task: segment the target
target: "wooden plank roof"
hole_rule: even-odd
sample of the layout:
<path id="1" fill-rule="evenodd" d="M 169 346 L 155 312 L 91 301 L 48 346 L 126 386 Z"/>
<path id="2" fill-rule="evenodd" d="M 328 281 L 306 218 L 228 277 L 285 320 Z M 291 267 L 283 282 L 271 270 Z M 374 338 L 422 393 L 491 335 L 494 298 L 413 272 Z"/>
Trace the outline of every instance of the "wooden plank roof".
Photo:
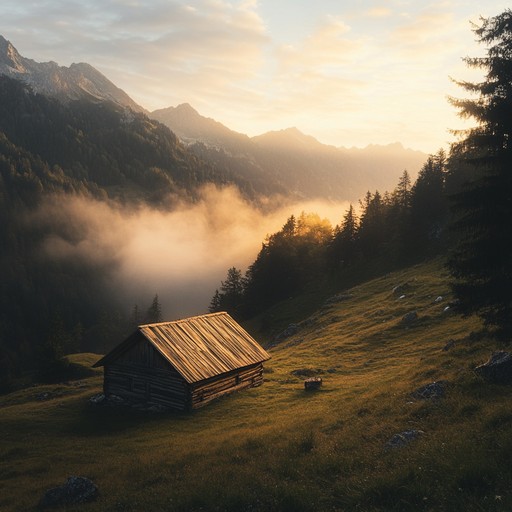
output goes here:
<path id="1" fill-rule="evenodd" d="M 188 383 L 195 383 L 221 374 L 265 361 L 271 357 L 228 313 L 220 312 L 169 322 L 141 325 L 138 330 L 93 366 L 101 366 L 113 360 L 136 341 L 138 332 L 177 370 Z"/>

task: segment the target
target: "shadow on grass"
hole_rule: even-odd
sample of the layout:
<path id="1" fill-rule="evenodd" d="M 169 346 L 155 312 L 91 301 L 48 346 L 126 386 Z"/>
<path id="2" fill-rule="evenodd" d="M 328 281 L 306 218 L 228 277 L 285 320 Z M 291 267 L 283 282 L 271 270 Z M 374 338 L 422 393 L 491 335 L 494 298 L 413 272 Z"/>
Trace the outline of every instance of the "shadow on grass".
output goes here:
<path id="1" fill-rule="evenodd" d="M 82 406 L 74 418 L 68 425 L 68 431 L 74 435 L 86 437 L 99 437 L 116 435 L 144 427 L 166 424 L 166 428 L 171 428 L 172 424 L 177 421 L 187 421 L 193 417 L 193 413 L 177 412 L 156 412 L 142 411 L 126 407 L 118 407 L 96 406 L 88 404 Z"/>

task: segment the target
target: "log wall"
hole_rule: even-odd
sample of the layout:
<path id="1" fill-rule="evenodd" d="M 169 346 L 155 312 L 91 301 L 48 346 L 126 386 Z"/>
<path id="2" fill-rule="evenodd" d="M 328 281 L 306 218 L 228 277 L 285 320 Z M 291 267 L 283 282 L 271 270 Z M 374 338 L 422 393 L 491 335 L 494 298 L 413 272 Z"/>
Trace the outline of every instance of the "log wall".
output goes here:
<path id="1" fill-rule="evenodd" d="M 263 365 L 260 363 L 248 367 L 193 384 L 191 386 L 190 406 L 193 408 L 198 408 L 219 397 L 244 388 L 260 386 L 263 382 Z"/>
<path id="2" fill-rule="evenodd" d="M 189 387 L 182 377 L 175 371 L 144 367 L 137 364 L 117 361 L 105 366 L 104 385 L 105 395 L 114 394 L 122 397 L 134 404 L 156 405 L 178 410 L 184 410 L 190 408 L 190 398 Z"/>

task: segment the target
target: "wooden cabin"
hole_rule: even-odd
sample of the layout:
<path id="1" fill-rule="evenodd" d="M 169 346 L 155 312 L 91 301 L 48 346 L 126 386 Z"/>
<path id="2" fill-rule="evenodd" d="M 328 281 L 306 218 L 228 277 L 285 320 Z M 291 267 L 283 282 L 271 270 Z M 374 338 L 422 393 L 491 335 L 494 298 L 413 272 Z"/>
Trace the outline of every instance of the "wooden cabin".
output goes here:
<path id="1" fill-rule="evenodd" d="M 228 313 L 221 312 L 169 322 L 142 325 L 131 335 L 96 363 L 94 367 L 104 366 L 104 396 L 117 395 L 134 404 L 155 405 L 177 410 L 184 410 L 197 408 L 220 396 L 245 388 L 258 386 L 263 383 L 263 362 L 271 357 Z"/>

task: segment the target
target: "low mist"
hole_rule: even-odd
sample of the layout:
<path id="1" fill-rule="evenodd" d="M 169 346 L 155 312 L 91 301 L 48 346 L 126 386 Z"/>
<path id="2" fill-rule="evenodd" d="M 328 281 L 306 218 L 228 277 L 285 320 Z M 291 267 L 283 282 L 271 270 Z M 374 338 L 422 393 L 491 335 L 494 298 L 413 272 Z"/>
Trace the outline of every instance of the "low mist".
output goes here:
<path id="1" fill-rule="evenodd" d="M 140 308 L 147 308 L 155 294 L 159 296 L 164 319 L 170 320 L 207 312 L 211 298 L 230 267 L 235 266 L 244 272 L 256 257 L 266 236 L 279 230 L 291 214 L 298 215 L 303 211 L 316 213 L 336 224 L 340 222 L 348 205 L 319 202 L 298 203 L 263 213 L 243 199 L 235 188 L 218 188 L 209 186 L 202 189 L 199 200 L 194 203 L 183 203 L 171 211 L 163 211 L 145 206 L 136 208 L 80 197 L 60 196 L 45 203 L 33 218 L 36 222 L 54 227 L 53 234 L 44 240 L 43 249 L 45 256 L 55 260 L 70 259 L 109 270 L 114 293 L 126 306 L 127 313 L 136 303 Z"/>

